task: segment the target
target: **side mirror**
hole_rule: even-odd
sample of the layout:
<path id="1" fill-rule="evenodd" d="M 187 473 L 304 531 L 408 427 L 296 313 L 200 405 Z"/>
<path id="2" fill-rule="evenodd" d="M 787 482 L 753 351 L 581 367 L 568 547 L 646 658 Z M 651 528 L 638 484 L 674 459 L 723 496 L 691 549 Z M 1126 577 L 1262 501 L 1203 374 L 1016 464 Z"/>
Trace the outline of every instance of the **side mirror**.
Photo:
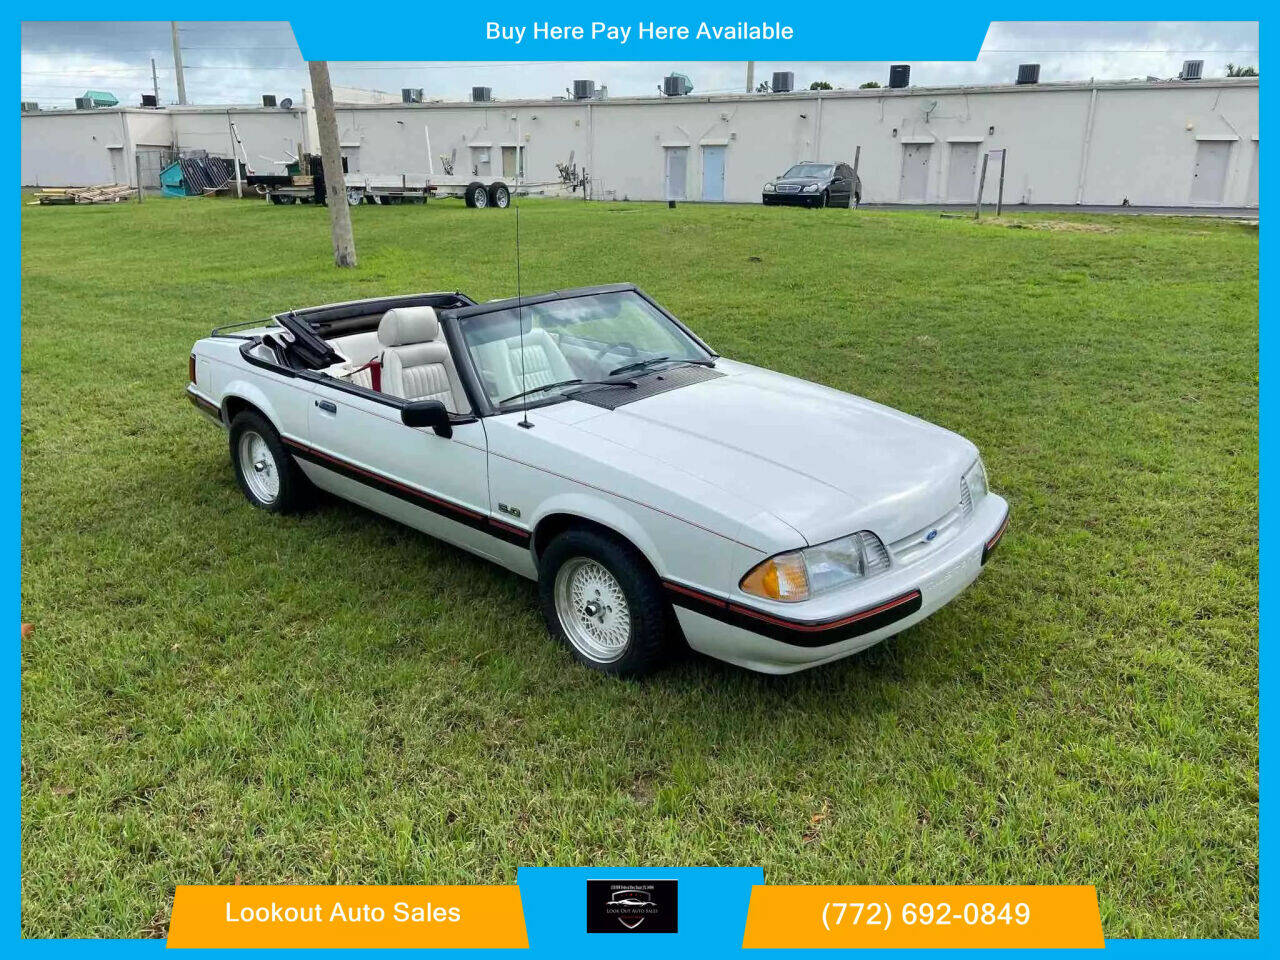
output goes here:
<path id="1" fill-rule="evenodd" d="M 443 403 L 437 400 L 419 400 L 407 403 L 401 411 L 402 422 L 407 426 L 416 428 L 431 427 L 437 435 L 449 439 L 453 433 L 449 414 Z"/>

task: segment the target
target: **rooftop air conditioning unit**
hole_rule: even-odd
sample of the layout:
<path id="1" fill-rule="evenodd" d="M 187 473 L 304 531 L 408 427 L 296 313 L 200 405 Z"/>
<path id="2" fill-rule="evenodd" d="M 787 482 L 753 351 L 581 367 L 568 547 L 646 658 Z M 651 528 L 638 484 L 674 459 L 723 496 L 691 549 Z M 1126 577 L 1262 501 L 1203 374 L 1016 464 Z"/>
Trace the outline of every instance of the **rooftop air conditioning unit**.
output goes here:
<path id="1" fill-rule="evenodd" d="M 21 101 L 21 113 L 34 112 L 39 112 L 39 107 L 38 102 L 32 101 Z"/>
<path id="2" fill-rule="evenodd" d="M 85 110 L 94 109 L 94 102 L 92 98 L 88 97 L 77 97 L 75 100 L 75 109 L 80 110 Z"/>
<path id="3" fill-rule="evenodd" d="M 692 89 L 692 84 L 687 76 L 680 74 L 672 74 L 665 77 L 663 83 L 663 94 L 669 97 L 686 96 Z"/>
<path id="4" fill-rule="evenodd" d="M 1188 60 L 1183 63 L 1182 69 L 1179 75 L 1179 79 L 1186 80 L 1198 80 L 1202 79 L 1204 60 Z"/>
<path id="5" fill-rule="evenodd" d="M 595 96 L 595 81 L 591 80 L 575 80 L 573 83 L 573 95 L 575 100 L 580 100 L 593 99 Z"/>
<path id="6" fill-rule="evenodd" d="M 910 66 L 906 64 L 895 64 L 890 66 L 888 87 L 892 89 L 900 89 L 905 88 L 909 85 L 910 79 Z"/>
<path id="7" fill-rule="evenodd" d="M 772 76 L 771 87 L 772 92 L 777 93 L 786 93 L 794 91 L 794 72 L 774 72 Z"/>
<path id="8" fill-rule="evenodd" d="M 472 102 L 488 102 L 492 100 L 492 88 L 485 86 L 474 86 L 472 89 Z"/>
<path id="9" fill-rule="evenodd" d="M 267 94 L 262 94 L 262 106 L 265 108 L 275 108 L 277 105 L 277 99 L 275 95 Z"/>
<path id="10" fill-rule="evenodd" d="M 145 108 L 158 108 L 158 97 L 154 94 L 141 94 L 141 106 Z"/>
<path id="11" fill-rule="evenodd" d="M 402 103 L 411 104 L 422 103 L 424 99 L 424 88 L 402 88 Z"/>
<path id="12" fill-rule="evenodd" d="M 1016 84 L 1023 85 L 1037 84 L 1039 82 L 1040 64 L 1021 64 L 1018 68 Z"/>

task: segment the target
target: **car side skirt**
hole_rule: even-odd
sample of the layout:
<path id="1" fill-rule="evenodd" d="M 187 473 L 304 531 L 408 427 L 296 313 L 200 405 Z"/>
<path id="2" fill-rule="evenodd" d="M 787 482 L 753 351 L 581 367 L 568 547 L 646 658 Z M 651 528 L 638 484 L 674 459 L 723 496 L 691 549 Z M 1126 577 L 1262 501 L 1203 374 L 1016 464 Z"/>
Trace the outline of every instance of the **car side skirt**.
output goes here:
<path id="1" fill-rule="evenodd" d="M 922 608 L 921 590 L 915 589 L 870 608 L 847 615 L 822 621 L 808 622 L 781 617 L 729 601 L 671 581 L 664 581 L 664 588 L 674 604 L 739 628 L 764 635 L 784 643 L 810 648 L 826 646 L 878 630 L 910 616 Z"/>
<path id="2" fill-rule="evenodd" d="M 531 538 L 530 532 L 412 486 L 407 485 L 287 437 L 281 437 L 284 443 L 294 455 L 370 487 L 516 546 L 528 546 Z"/>

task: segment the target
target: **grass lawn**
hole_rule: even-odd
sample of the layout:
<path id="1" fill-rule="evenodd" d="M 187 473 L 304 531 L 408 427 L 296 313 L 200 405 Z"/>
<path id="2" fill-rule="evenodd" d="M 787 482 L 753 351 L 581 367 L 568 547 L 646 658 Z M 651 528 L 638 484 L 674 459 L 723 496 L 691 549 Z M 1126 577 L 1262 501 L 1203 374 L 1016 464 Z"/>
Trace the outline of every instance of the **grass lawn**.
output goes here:
<path id="1" fill-rule="evenodd" d="M 979 583 L 933 618 L 861 656 L 788 678 L 767 678 L 690 656 L 645 683 L 616 682 L 579 667 L 544 632 L 531 583 L 353 506 L 331 501 L 301 518 L 276 519 L 248 507 L 233 478 L 224 438 L 184 398 L 189 346 L 212 327 L 297 306 L 428 289 L 461 289 L 479 300 L 514 294 L 513 211 L 472 211 L 452 202 L 354 210 L 360 268 L 332 267 L 325 210 L 244 201 L 153 199 L 138 207 L 22 208 L 22 617 L 34 625 L 22 655 L 22 930 L 27 936 L 137 936 L 164 930 L 175 883 L 510 883 L 519 865 L 762 865 L 769 882 L 1096 883 L 1108 936 L 1254 937 L 1258 929 L 1257 230 L 1239 224 L 1191 219 L 1017 215 L 982 225 L 928 214 L 528 201 L 521 212 L 524 291 L 634 280 L 725 354 L 873 398 L 964 433 L 982 449 L 994 487 L 1012 502 L 1012 529 Z"/>

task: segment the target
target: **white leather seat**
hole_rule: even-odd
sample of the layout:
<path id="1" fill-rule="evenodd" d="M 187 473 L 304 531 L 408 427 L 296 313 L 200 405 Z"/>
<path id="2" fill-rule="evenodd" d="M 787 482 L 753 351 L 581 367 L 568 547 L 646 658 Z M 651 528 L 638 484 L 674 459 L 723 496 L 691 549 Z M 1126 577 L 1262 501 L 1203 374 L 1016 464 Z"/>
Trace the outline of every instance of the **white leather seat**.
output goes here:
<path id="1" fill-rule="evenodd" d="M 534 328 L 525 332 L 522 344 L 519 336 L 486 344 L 476 350 L 477 365 L 488 388 L 498 401 L 526 390 L 573 378 L 577 375 L 551 336 L 542 328 Z"/>
<path id="2" fill-rule="evenodd" d="M 377 336 L 383 348 L 381 367 L 381 388 L 383 393 L 411 400 L 439 400 L 452 412 L 467 414 L 471 411 L 447 345 L 440 337 L 440 328 L 434 309 L 428 306 L 391 309 L 385 314 L 379 324 Z"/>

